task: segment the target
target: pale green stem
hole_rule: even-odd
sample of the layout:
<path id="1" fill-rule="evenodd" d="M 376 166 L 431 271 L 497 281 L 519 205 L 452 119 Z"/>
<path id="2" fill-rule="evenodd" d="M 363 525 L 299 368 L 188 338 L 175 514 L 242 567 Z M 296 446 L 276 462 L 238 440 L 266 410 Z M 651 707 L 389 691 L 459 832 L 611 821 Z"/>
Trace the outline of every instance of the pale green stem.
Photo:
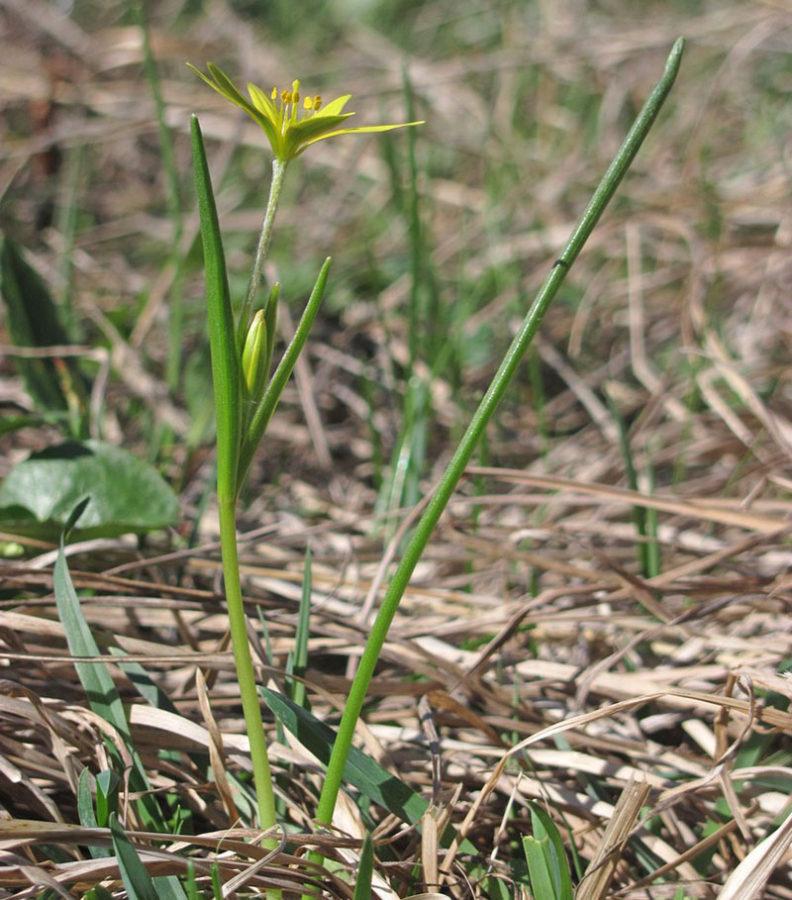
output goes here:
<path id="1" fill-rule="evenodd" d="M 247 624 L 240 583 L 236 533 L 236 505 L 233 499 L 218 497 L 220 534 L 225 590 L 234 659 L 247 734 L 249 741 L 255 791 L 257 799 L 259 826 L 264 829 L 272 828 L 276 823 L 275 803 L 265 737 L 253 664 L 247 633 Z"/>
<path id="2" fill-rule="evenodd" d="M 540 289 L 457 448 L 432 498 L 418 524 L 391 581 L 371 631 L 348 696 L 330 758 L 316 813 L 318 824 L 330 825 L 358 719 L 391 623 L 414 570 L 438 521 L 453 493 L 483 432 L 504 394 L 549 305 L 633 160 L 670 90 L 679 68 L 685 41 L 678 39 L 668 58 L 665 71 L 630 130 L 622 146 L 603 177 L 565 248 Z M 321 861 L 321 853 L 313 852 L 312 861 Z"/>
<path id="3" fill-rule="evenodd" d="M 259 290 L 264 266 L 271 241 L 276 213 L 278 207 L 286 169 L 286 163 L 277 159 L 273 159 L 272 166 L 272 178 L 267 206 L 259 238 L 246 296 L 239 320 L 241 328 L 246 329 L 254 306 L 256 296 Z M 245 335 L 242 335 L 242 343 Z"/>

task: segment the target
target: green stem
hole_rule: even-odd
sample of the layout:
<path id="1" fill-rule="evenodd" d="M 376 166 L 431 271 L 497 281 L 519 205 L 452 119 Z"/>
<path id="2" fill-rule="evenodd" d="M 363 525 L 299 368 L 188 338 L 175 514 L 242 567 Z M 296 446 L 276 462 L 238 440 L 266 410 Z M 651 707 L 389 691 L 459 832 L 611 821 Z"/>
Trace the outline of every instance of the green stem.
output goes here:
<path id="1" fill-rule="evenodd" d="M 247 633 L 247 623 L 241 591 L 236 533 L 236 500 L 218 496 L 220 535 L 226 599 L 234 658 L 244 717 L 249 742 L 258 812 L 259 826 L 264 829 L 272 828 L 276 823 L 275 800 L 253 664 Z"/>
<path id="2" fill-rule="evenodd" d="M 537 295 L 457 448 L 407 547 L 389 586 L 371 631 L 348 696 L 331 755 L 316 814 L 317 822 L 326 826 L 331 823 L 356 725 L 390 625 L 416 566 L 438 521 L 454 491 L 486 426 L 503 396 L 515 371 L 538 328 L 547 309 L 630 165 L 652 125 L 670 90 L 679 69 L 684 43 L 681 38 L 676 41 L 667 61 L 664 74 L 649 97 L 616 156 L 603 177 L 561 256 L 556 262 Z"/>
<path id="3" fill-rule="evenodd" d="M 271 241 L 276 213 L 278 207 L 286 170 L 286 163 L 273 158 L 272 167 L 272 177 L 267 206 L 259 238 L 246 296 L 239 320 L 240 329 L 246 329 L 254 306 L 256 295 L 259 289 L 264 266 Z M 241 342 L 244 343 L 244 334 L 241 334 Z"/>

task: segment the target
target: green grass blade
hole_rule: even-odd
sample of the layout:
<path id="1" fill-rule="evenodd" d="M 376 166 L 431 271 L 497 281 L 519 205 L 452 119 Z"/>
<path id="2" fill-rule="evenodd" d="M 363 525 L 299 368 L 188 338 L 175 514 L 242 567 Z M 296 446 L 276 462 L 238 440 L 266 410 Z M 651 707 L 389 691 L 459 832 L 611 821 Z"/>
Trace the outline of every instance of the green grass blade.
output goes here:
<path id="1" fill-rule="evenodd" d="M 70 337 L 60 320 L 60 315 L 47 286 L 35 270 L 26 262 L 18 245 L 9 237 L 0 234 L 0 293 L 7 310 L 6 325 L 12 344 L 22 347 L 45 347 L 70 344 Z M 40 410 L 49 412 L 67 422 L 72 437 L 81 437 L 87 434 L 87 398 L 91 385 L 83 375 L 75 358 L 16 359 L 15 366 L 25 380 L 26 387 Z"/>
<path id="2" fill-rule="evenodd" d="M 536 804 L 531 803 L 531 814 L 533 833 L 533 837 L 542 843 L 549 873 L 552 880 L 555 896 L 562 900 L 573 900 L 574 893 L 569 865 L 559 830 L 548 814 Z"/>
<path id="3" fill-rule="evenodd" d="M 292 659 L 292 673 L 302 678 L 305 676 L 308 660 L 308 643 L 310 628 L 311 595 L 312 589 L 312 557 L 310 548 L 307 548 L 305 558 L 302 592 L 299 609 L 297 626 L 295 634 L 295 644 Z M 296 679 L 291 679 L 291 697 L 295 704 L 306 709 L 306 688 L 304 682 Z"/>
<path id="4" fill-rule="evenodd" d="M 297 360 L 305 345 L 315 318 L 324 296 L 329 270 L 332 261 L 329 256 L 325 261 L 318 275 L 307 304 L 294 335 L 285 352 L 264 394 L 256 408 L 243 441 L 238 472 L 237 491 L 241 488 L 250 465 Z"/>
<path id="5" fill-rule="evenodd" d="M 219 867 L 216 863 L 212 863 L 211 870 L 211 874 L 212 896 L 213 900 L 223 900 L 222 880 L 221 880 Z"/>
<path id="6" fill-rule="evenodd" d="M 235 497 L 240 440 L 241 381 L 232 308 L 226 272 L 225 259 L 214 197 L 202 135 L 197 117 L 192 116 L 193 164 L 203 246 L 208 327 L 210 342 L 217 428 L 217 472 L 218 494 L 227 498 Z"/>
<path id="7" fill-rule="evenodd" d="M 523 849 L 528 866 L 532 895 L 539 900 L 561 900 L 560 896 L 556 893 L 550 873 L 546 856 L 544 842 L 539 841 L 532 837 L 523 837 Z"/>
<path id="8" fill-rule="evenodd" d="M 374 858 L 371 836 L 367 835 L 362 847 L 354 893 L 353 900 L 369 900 L 372 896 L 371 890 Z"/>
<path id="9" fill-rule="evenodd" d="M 91 778 L 88 768 L 83 768 L 78 779 L 77 792 L 77 807 L 78 817 L 81 825 L 87 828 L 99 828 L 95 814 L 93 796 L 91 789 Z M 105 858 L 111 855 L 110 850 L 104 847 L 88 845 L 87 849 L 92 858 Z"/>
<path id="10" fill-rule="evenodd" d="M 112 725 L 119 733 L 126 744 L 133 761 L 133 768 L 130 774 L 130 786 L 133 790 L 146 791 L 149 787 L 144 767 L 134 747 L 123 705 L 114 682 L 105 664 L 98 662 L 87 663 L 75 661 L 74 665 L 92 710 Z M 61 539 L 59 551 L 53 574 L 53 585 L 58 615 L 63 626 L 68 648 L 73 657 L 82 658 L 101 657 L 98 646 L 83 615 L 70 575 L 64 551 L 64 536 L 77 521 L 88 502 L 87 498 L 74 509 Z M 163 823 L 155 802 L 152 797 L 143 797 L 138 807 L 145 826 L 156 830 L 162 830 Z"/>
<path id="11" fill-rule="evenodd" d="M 113 847 L 119 867 L 121 877 L 128 894 L 129 900 L 160 900 L 154 881 L 143 864 L 134 846 L 130 843 L 115 814 L 111 814 L 109 823 Z"/>
<path id="12" fill-rule="evenodd" d="M 346 779 L 374 803 L 387 810 L 409 824 L 418 825 L 429 804 L 407 785 L 357 748 L 352 748 L 345 772 Z M 294 736 L 315 756 L 324 764 L 328 761 L 335 736 L 333 729 L 281 694 L 266 688 L 262 691 L 265 700 L 273 713 Z"/>

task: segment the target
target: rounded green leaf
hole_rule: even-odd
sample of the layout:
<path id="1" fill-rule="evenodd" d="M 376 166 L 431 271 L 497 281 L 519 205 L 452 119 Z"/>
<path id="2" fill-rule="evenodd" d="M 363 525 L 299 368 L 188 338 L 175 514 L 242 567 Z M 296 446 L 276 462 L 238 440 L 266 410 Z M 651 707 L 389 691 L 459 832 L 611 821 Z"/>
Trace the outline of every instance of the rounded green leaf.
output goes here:
<path id="1" fill-rule="evenodd" d="M 131 532 L 139 533 L 171 525 L 177 520 L 179 511 L 178 501 L 172 490 L 154 468 L 121 448 L 90 439 L 84 442 L 69 441 L 33 454 L 11 470 L 0 488 L 0 522 L 5 531 L 45 538 L 57 538 L 78 502 L 88 496 L 89 501 L 72 534 L 72 539 L 118 535 Z"/>

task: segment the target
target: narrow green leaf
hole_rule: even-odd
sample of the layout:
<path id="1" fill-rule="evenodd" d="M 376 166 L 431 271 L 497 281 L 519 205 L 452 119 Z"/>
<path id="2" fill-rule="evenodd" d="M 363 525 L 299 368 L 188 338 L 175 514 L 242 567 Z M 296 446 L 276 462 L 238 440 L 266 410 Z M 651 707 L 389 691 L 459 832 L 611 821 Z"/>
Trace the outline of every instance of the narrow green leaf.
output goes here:
<path id="1" fill-rule="evenodd" d="M 217 462 L 218 494 L 230 498 L 235 496 L 240 442 L 241 381 L 233 316 L 226 272 L 225 259 L 212 186 L 200 127 L 197 117 L 192 117 L 193 162 L 204 255 L 205 285 L 217 428 Z"/>
<path id="2" fill-rule="evenodd" d="M 511 900 L 513 895 L 503 880 L 490 876 L 486 881 L 487 896 L 492 900 Z"/>
<path id="3" fill-rule="evenodd" d="M 300 678 L 304 678 L 308 661 L 308 643 L 310 628 L 311 595 L 312 589 L 312 554 L 308 547 L 305 557 L 303 583 L 296 630 L 291 672 Z M 291 682 L 291 696 L 293 701 L 302 708 L 306 708 L 306 688 L 304 682 L 293 678 Z"/>
<path id="4" fill-rule="evenodd" d="M 113 894 L 99 885 L 97 885 L 85 893 L 82 900 L 113 900 Z"/>
<path id="5" fill-rule="evenodd" d="M 362 847 L 354 893 L 353 900 L 369 900 L 372 896 L 371 891 L 374 859 L 372 837 L 367 834 Z"/>
<path id="6" fill-rule="evenodd" d="M 406 784 L 357 748 L 352 748 L 345 772 L 345 779 L 371 800 L 409 824 L 418 824 L 429 804 Z M 293 735 L 315 756 L 325 765 L 328 761 L 335 736 L 334 730 L 280 693 L 264 688 L 262 692 L 266 702 L 274 714 Z"/>
<path id="7" fill-rule="evenodd" d="M 70 576 L 62 544 L 55 564 L 53 578 L 55 598 L 59 616 L 64 629 L 70 653 L 75 657 L 100 657 L 99 649 L 84 617 Z M 75 661 L 74 665 L 81 683 L 87 695 L 91 708 L 114 727 L 127 741 L 131 737 L 123 706 L 114 683 L 105 665 L 101 663 L 87 663 Z"/>
<path id="8" fill-rule="evenodd" d="M 223 900 L 222 881 L 220 875 L 219 867 L 216 863 L 212 863 L 211 870 L 211 880 L 213 900 Z"/>
<path id="9" fill-rule="evenodd" d="M 101 662 L 88 663 L 75 661 L 74 665 L 92 710 L 115 728 L 126 744 L 133 763 L 130 775 L 130 787 L 136 791 L 146 791 L 150 789 L 144 767 L 133 744 L 123 705 L 114 682 L 105 664 Z M 101 654 L 83 614 L 70 575 L 64 551 L 65 534 L 75 524 L 85 507 L 85 501 L 77 506 L 67 522 L 66 529 L 61 538 L 60 546 L 53 573 L 53 584 L 57 609 L 71 655 L 75 657 L 100 658 Z M 155 799 L 145 795 L 139 802 L 138 807 L 144 825 L 153 830 L 163 830 L 164 826 Z M 117 759 L 117 755 L 112 745 L 108 744 L 111 755 Z"/>
<path id="10" fill-rule="evenodd" d="M 242 443 L 237 480 L 237 492 L 241 487 L 253 458 L 299 356 L 306 342 L 317 313 L 323 299 L 331 261 L 329 256 L 323 264 L 295 333 L 254 413 Z"/>
<path id="11" fill-rule="evenodd" d="M 372 802 L 387 810 L 409 824 L 418 826 L 429 804 L 405 783 L 382 767 L 370 757 L 358 749 L 352 747 L 344 773 L 345 779 Z M 324 764 L 328 761 L 335 736 L 334 730 L 285 696 L 265 687 L 260 692 L 276 718 L 315 756 Z M 454 836 L 454 831 L 450 826 L 444 833 L 441 840 L 441 845 L 447 848 Z M 476 849 L 468 839 L 464 839 L 459 847 L 463 853 L 477 853 Z"/>
<path id="12" fill-rule="evenodd" d="M 189 861 L 187 865 L 187 875 L 185 881 L 185 885 L 187 900 L 204 900 L 203 896 L 199 891 L 196 876 L 195 867 L 193 862 Z"/>
<path id="13" fill-rule="evenodd" d="M 108 769 L 99 773 L 95 778 L 96 790 L 96 815 L 98 827 L 107 827 L 110 815 L 117 810 L 117 793 L 120 782 L 119 777 L 113 772 Z"/>
<path id="14" fill-rule="evenodd" d="M 573 900 L 574 895 L 569 864 L 560 833 L 557 827 L 545 810 L 535 803 L 530 803 L 531 810 L 533 837 L 542 843 L 548 870 L 552 880 L 556 896 L 561 900 Z"/>
<path id="15" fill-rule="evenodd" d="M 113 812 L 109 821 L 112 842 L 121 877 L 128 894 L 129 900 L 161 900 L 152 878 L 143 864 L 135 848 L 130 842 L 118 821 L 117 816 Z"/>
<path id="16" fill-rule="evenodd" d="M 99 828 L 94 811 L 93 793 L 91 789 L 92 778 L 88 768 L 83 768 L 78 779 L 77 792 L 77 805 L 78 817 L 81 825 L 87 828 Z M 89 844 L 87 848 L 91 858 L 105 858 L 111 855 L 109 848 Z"/>
<path id="17" fill-rule="evenodd" d="M 523 837 L 523 848 L 528 866 L 532 892 L 534 897 L 538 900 L 560 900 L 560 897 L 556 894 L 550 873 L 548 868 L 546 856 L 541 842 L 532 837 Z"/>
<path id="18" fill-rule="evenodd" d="M 59 313 L 46 286 L 39 276 L 24 259 L 16 243 L 7 236 L 1 236 L 0 241 L 0 295 L 4 299 L 8 313 L 7 322 L 10 339 L 16 346 L 43 347 L 70 344 L 70 338 L 60 320 Z M 28 359 L 16 358 L 15 364 L 25 381 L 27 389 L 41 409 L 60 413 L 69 418 L 72 433 L 78 437 L 85 429 L 85 401 L 90 389 L 74 358 L 59 358 Z"/>

